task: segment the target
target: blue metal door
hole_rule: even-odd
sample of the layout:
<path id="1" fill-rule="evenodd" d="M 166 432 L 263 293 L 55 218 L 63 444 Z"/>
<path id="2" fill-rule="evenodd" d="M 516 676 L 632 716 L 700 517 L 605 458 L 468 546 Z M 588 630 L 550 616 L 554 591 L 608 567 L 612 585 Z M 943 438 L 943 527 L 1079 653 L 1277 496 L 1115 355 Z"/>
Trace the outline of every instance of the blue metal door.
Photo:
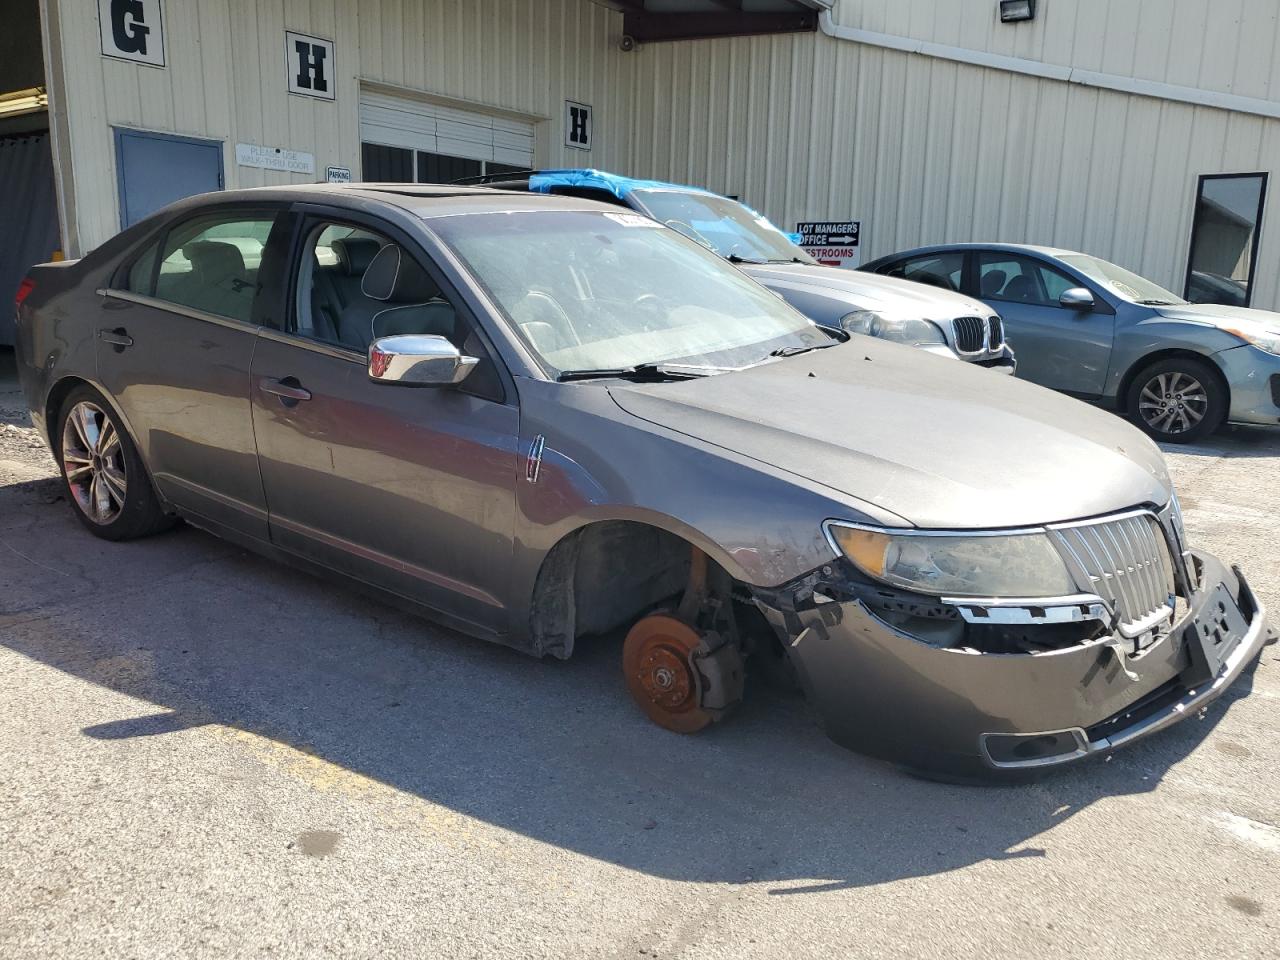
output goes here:
<path id="1" fill-rule="evenodd" d="M 117 128 L 115 134 L 118 181 L 122 228 L 130 226 L 169 203 L 196 194 L 223 189 L 222 142 Z"/>

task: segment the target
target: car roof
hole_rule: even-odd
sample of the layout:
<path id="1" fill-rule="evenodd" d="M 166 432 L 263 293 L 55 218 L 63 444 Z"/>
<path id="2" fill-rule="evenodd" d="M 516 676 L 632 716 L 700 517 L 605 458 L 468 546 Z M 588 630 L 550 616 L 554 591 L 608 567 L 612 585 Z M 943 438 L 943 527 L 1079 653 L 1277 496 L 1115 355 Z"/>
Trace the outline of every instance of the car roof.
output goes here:
<path id="1" fill-rule="evenodd" d="M 1067 249 L 1027 244 L 968 242 L 926 246 L 898 252 L 878 258 L 875 262 L 883 260 L 897 260 L 916 256 L 955 251 L 960 252 L 972 250 L 989 250 L 1013 253 L 1032 253 L 1052 257 L 1083 255 L 1076 251 Z"/>
<path id="2" fill-rule="evenodd" d="M 199 205 L 252 201 L 338 203 L 374 201 L 399 207 L 423 219 L 471 213 L 501 213 L 531 210 L 617 210 L 608 205 L 580 198 L 516 193 L 480 186 L 361 182 L 348 184 L 301 184 L 237 189 L 202 195 L 197 199 Z"/>

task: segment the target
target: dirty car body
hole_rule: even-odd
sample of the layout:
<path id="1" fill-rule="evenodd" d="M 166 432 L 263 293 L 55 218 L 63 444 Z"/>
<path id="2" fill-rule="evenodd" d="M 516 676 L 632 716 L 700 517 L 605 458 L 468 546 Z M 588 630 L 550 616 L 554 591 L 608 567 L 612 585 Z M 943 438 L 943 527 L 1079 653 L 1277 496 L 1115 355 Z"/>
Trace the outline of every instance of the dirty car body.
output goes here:
<path id="1" fill-rule="evenodd" d="M 313 572 L 335 574 L 471 634 L 539 656 L 568 658 L 577 646 L 628 631 L 623 663 L 636 702 L 665 727 L 688 730 L 727 714 L 742 694 L 741 671 L 774 659 L 794 671 L 826 730 L 840 744 L 914 768 L 960 775 L 994 775 L 1077 760 L 1156 731 L 1221 693 L 1261 649 L 1265 614 L 1242 575 L 1188 545 L 1160 450 L 1128 424 L 1054 392 L 887 342 L 824 331 L 699 245 L 656 222 L 588 201 L 468 189 L 359 184 L 236 191 L 179 202 L 73 263 L 35 267 L 18 313 L 17 364 L 35 424 L 46 432 L 72 493 L 84 472 L 70 415 L 91 398 L 91 432 L 109 423 L 139 455 L 128 489 L 154 492 L 156 509 Z M 319 333 L 323 283 L 347 284 L 333 336 Z M 100 499 L 69 498 L 88 528 L 107 536 L 113 524 L 85 513 L 112 501 L 104 486 Z M 450 373 L 427 388 L 405 388 L 426 367 L 448 361 Z M 204 283 L 219 291 L 195 307 L 170 302 Z M 250 254 L 230 255 L 227 234 Z M 254 229 L 223 222 L 254 217 Z"/>

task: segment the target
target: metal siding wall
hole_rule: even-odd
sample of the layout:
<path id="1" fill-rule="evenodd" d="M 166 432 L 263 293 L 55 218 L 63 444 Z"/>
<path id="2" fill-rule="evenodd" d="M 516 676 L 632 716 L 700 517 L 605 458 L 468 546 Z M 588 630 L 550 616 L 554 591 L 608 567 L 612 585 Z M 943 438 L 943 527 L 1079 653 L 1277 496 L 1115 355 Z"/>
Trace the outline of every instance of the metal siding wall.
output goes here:
<path id="1" fill-rule="evenodd" d="M 697 184 L 739 196 L 788 230 L 800 219 L 863 219 L 864 261 L 899 249 L 931 242 L 993 240 L 1059 245 L 1103 255 L 1181 293 L 1198 175 L 1208 173 L 1270 171 L 1254 306 L 1280 307 L 1280 121 L 1072 85 L 809 35 L 650 45 L 633 54 L 637 98 L 632 155 L 622 172 Z M 868 25 L 877 30 L 917 28 L 931 10 L 939 21 L 950 16 L 948 42 L 980 40 L 977 29 L 935 3 L 865 3 L 892 13 L 892 19 Z M 1095 67 L 1114 55 L 1098 29 Z M 1069 4 L 1042 1 L 1042 8 L 1060 14 Z"/>
<path id="2" fill-rule="evenodd" d="M 360 169 L 358 79 L 363 78 L 526 115 L 538 121 L 538 163 L 621 168 L 629 152 L 629 67 L 613 41 L 621 32 L 621 15 L 587 0 L 236 0 L 165 0 L 166 68 L 158 69 L 101 57 L 96 13 L 81 0 L 50 0 L 61 30 L 69 132 L 81 252 L 97 245 L 120 229 L 111 126 L 128 126 L 223 140 L 227 187 L 304 182 L 314 178 L 236 166 L 233 148 L 237 142 L 273 145 L 315 154 L 318 180 L 328 164 Z M 285 29 L 335 40 L 336 101 L 328 102 L 286 94 Z M 589 152 L 563 147 L 562 112 L 565 98 L 592 104 L 596 148 Z"/>
<path id="3" fill-rule="evenodd" d="M 1004 55 L 1265 99 L 1280 99 L 1280 5 L 1274 0 L 1037 0 L 1037 19 L 1017 25 L 999 23 L 997 0 L 839 0 L 832 13 L 839 25 Z"/>

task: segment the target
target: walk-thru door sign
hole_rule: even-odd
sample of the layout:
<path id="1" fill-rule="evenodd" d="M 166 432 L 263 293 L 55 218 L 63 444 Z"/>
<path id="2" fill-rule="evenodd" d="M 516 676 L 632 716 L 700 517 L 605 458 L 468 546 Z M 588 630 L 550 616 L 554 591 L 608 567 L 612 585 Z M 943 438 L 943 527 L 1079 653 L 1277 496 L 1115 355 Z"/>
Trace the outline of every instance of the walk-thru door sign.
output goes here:
<path id="1" fill-rule="evenodd" d="M 854 269 L 860 265 L 860 221 L 842 221 L 838 222 L 797 222 L 797 231 L 801 237 L 799 245 L 814 258 L 825 265 Z"/>

